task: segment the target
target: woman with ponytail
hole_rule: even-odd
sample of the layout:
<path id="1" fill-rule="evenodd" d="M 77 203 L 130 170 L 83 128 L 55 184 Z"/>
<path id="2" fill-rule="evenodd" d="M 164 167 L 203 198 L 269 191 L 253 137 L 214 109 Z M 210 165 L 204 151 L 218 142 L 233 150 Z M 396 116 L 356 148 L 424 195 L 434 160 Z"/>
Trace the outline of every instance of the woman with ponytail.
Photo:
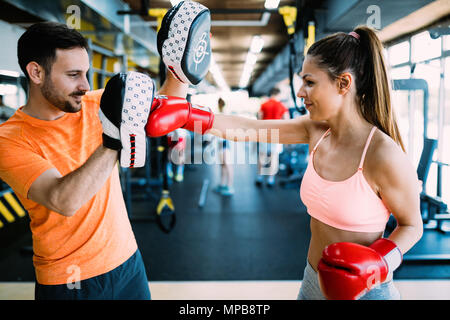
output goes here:
<path id="1" fill-rule="evenodd" d="M 297 95 L 304 100 L 308 114 L 291 120 L 269 120 L 261 121 L 217 114 L 210 133 L 237 141 L 260 141 L 285 144 L 306 143 L 310 146 L 309 163 L 301 184 L 300 195 L 311 217 L 311 238 L 306 266 L 298 299 L 400 299 L 400 295 L 393 283 L 393 271 L 401 265 L 403 255 L 422 237 L 422 221 L 420 211 L 420 187 L 416 172 L 406 155 L 391 103 L 390 86 L 382 51 L 383 47 L 375 32 L 367 26 L 359 26 L 349 33 L 337 33 L 322 39 L 311 46 L 307 52 L 300 75 L 304 81 Z M 396 218 L 397 226 L 387 239 L 382 236 L 391 213 Z M 260 134 L 268 131 L 277 134 Z"/>
<path id="2" fill-rule="evenodd" d="M 216 114 L 207 116 L 207 132 L 229 140 L 289 144 L 309 144 L 310 157 L 300 188 L 300 196 L 311 218 L 310 224 L 311 234 L 306 267 L 298 299 L 399 299 L 400 295 L 393 283 L 393 271 L 401 265 L 403 255 L 421 238 L 423 229 L 420 211 L 420 186 L 415 170 L 406 155 L 391 103 L 390 87 L 382 51 L 383 47 L 375 32 L 366 26 L 359 26 L 349 33 L 337 33 L 322 39 L 311 46 L 306 55 L 300 75 L 304 82 L 296 95 L 303 99 L 308 114 L 291 120 L 257 120 L 231 115 Z M 397 226 L 388 238 L 383 238 L 386 225 L 391 214 L 396 218 Z M 165 114 L 165 119 L 175 116 L 161 107 Z"/>
<path id="3" fill-rule="evenodd" d="M 307 54 L 301 74 L 304 82 L 298 94 L 304 101 L 309 113 L 301 122 L 311 153 L 308 167 L 301 185 L 301 197 L 312 217 L 311 222 L 312 237 L 302 286 L 298 299 L 399 299 L 400 295 L 392 281 L 393 271 L 401 265 L 403 255 L 422 237 L 422 221 L 420 211 L 420 186 L 415 170 L 406 155 L 391 103 L 390 85 L 382 52 L 383 46 L 375 32 L 366 26 L 360 26 L 348 34 L 338 33 L 324 38 L 312 45 Z M 382 238 L 386 224 L 391 213 L 396 217 L 397 226 L 388 239 Z"/>

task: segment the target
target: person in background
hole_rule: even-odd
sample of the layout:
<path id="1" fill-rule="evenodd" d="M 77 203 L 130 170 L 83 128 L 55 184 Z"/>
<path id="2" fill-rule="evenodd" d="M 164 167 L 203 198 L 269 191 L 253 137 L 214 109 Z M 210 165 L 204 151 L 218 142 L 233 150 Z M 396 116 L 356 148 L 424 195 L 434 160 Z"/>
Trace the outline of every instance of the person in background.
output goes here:
<path id="1" fill-rule="evenodd" d="M 219 155 L 220 159 L 221 173 L 220 184 L 216 186 L 213 190 L 218 193 L 224 196 L 231 196 L 234 194 L 233 181 L 233 177 L 234 173 L 233 168 L 230 157 L 231 156 L 230 149 L 230 141 L 223 139 L 219 138 Z M 219 98 L 218 103 L 218 107 L 219 113 L 224 113 L 225 101 L 221 98 Z"/>
<path id="2" fill-rule="evenodd" d="M 177 182 L 182 182 L 184 179 L 185 152 L 186 146 L 186 141 L 188 134 L 186 130 L 180 128 L 171 132 L 167 136 L 168 140 L 169 154 L 168 152 L 169 160 L 167 166 L 167 172 L 169 177 L 173 179 L 173 166 L 176 166 L 176 171 L 174 179 Z"/>
<path id="3" fill-rule="evenodd" d="M 263 167 L 270 165 L 270 170 L 268 170 L 269 176 L 268 174 L 267 185 L 269 187 L 273 187 L 275 183 L 275 175 L 278 170 L 279 144 L 261 143 L 257 143 L 258 155 L 258 160 L 257 165 L 258 169 L 256 183 L 259 188 L 264 183 Z M 275 87 L 270 90 L 268 101 L 262 104 L 257 116 L 257 119 L 264 120 L 289 119 L 289 113 L 287 108 L 280 102 L 281 92 L 279 88 Z"/>

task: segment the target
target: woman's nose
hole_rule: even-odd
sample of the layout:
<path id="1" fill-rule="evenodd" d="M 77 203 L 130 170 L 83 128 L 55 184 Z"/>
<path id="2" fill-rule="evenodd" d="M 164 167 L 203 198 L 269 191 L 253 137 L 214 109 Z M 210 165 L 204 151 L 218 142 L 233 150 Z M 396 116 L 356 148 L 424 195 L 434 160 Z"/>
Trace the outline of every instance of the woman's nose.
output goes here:
<path id="1" fill-rule="evenodd" d="M 299 89 L 297 93 L 297 97 L 300 98 L 304 98 L 306 97 L 306 93 L 304 89 L 303 84 Z"/>

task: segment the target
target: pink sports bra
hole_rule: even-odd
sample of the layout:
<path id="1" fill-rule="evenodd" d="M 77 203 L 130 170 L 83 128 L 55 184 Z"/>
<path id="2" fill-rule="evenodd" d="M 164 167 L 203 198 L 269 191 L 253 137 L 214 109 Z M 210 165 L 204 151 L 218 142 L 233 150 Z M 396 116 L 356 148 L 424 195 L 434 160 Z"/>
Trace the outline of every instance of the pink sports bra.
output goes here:
<path id="1" fill-rule="evenodd" d="M 310 155 L 307 168 L 302 181 L 300 189 L 300 195 L 301 199 L 307 208 L 308 213 L 313 217 L 326 224 L 339 229 L 357 232 L 380 232 L 384 230 L 390 215 L 390 213 L 382 201 L 375 193 L 368 183 L 363 174 L 363 163 L 369 144 L 377 127 L 373 127 L 370 133 L 365 146 L 357 172 L 349 178 L 342 181 L 332 181 L 326 180 L 319 176 L 315 170 L 313 161 L 315 152 L 319 144 L 328 134 L 330 130 L 329 128 L 317 143 Z"/>

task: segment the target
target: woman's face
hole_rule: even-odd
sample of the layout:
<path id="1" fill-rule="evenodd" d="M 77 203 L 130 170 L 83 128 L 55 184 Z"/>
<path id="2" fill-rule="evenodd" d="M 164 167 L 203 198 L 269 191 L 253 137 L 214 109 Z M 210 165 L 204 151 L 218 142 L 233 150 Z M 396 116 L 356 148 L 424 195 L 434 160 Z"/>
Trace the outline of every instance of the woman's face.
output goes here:
<path id="1" fill-rule="evenodd" d="M 304 61 L 302 70 L 300 76 L 303 80 L 302 84 L 297 94 L 298 97 L 304 99 L 304 103 L 307 110 L 309 111 L 311 120 L 322 121 L 327 120 L 336 115 L 339 110 L 343 100 L 342 94 L 340 94 L 339 87 L 337 81 L 331 80 L 326 71 L 319 68 L 315 62 L 313 57 L 307 56 Z"/>

